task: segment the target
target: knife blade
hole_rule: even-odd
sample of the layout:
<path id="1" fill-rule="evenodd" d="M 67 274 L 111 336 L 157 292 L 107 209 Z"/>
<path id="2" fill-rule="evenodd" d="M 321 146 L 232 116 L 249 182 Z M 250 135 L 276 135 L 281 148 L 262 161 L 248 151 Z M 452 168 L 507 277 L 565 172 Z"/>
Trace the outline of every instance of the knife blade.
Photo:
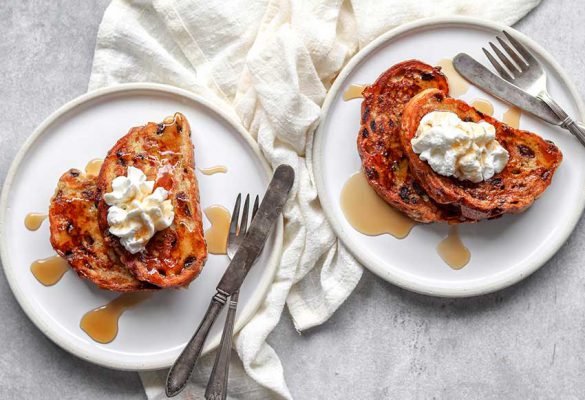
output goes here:
<path id="1" fill-rule="evenodd" d="M 276 168 L 271 182 L 246 235 L 235 254 L 226 271 L 222 277 L 217 287 L 218 291 L 222 291 L 229 296 L 239 289 L 244 279 L 255 260 L 258 257 L 271 230 L 282 210 L 294 182 L 294 170 L 290 165 L 283 164 Z"/>
<path id="2" fill-rule="evenodd" d="M 562 121 L 543 101 L 531 95 L 500 77 L 495 74 L 483 65 L 467 54 L 463 53 L 459 53 L 453 60 L 453 64 L 455 68 L 466 80 L 490 94 L 500 99 L 532 114 L 535 116 L 555 125 L 560 125 Z"/>

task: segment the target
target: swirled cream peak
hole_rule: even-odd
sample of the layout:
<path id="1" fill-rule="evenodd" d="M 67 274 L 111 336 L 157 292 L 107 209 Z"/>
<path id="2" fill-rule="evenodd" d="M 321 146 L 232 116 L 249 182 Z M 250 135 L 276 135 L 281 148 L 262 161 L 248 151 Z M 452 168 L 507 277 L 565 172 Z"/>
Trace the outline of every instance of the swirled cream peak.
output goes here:
<path id="1" fill-rule="evenodd" d="M 460 180 L 467 180 L 476 183 L 489 179 L 503 170 L 509 159 L 509 153 L 496 141 L 495 127 L 485 121 L 476 122 L 464 122 L 456 114 L 451 112 L 434 111 L 424 116 L 421 120 L 415 136 L 411 141 L 412 150 L 419 155 L 420 159 L 427 162 L 436 173 L 445 176 L 453 176 Z"/>
<path id="2" fill-rule="evenodd" d="M 127 172 L 127 176 L 118 176 L 112 182 L 112 191 L 104 195 L 104 200 L 109 206 L 107 217 L 110 233 L 120 238 L 121 243 L 127 251 L 133 254 L 143 251 L 146 245 L 156 232 L 165 229 L 172 224 L 174 217 L 174 211 L 171 201 L 167 200 L 168 191 L 161 187 L 154 189 L 154 181 L 148 181 L 144 173 L 140 169 L 130 166 Z"/>

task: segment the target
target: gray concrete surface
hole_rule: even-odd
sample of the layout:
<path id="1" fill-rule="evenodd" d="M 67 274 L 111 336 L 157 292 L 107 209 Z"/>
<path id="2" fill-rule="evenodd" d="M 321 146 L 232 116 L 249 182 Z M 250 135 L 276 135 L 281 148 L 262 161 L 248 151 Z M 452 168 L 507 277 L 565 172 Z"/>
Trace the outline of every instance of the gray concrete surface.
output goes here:
<path id="1" fill-rule="evenodd" d="M 452 399 L 585 398 L 585 269 L 583 265 L 585 225 L 581 222 L 570 240 L 548 264 L 524 282 L 495 294 L 465 300 L 441 300 L 413 294 L 397 288 L 366 272 L 356 291 L 329 322 L 301 336 L 296 333 L 286 313 L 269 340 L 282 357 L 289 386 L 296 399 Z M 98 25 L 108 0 L 75 2 L 63 0 L 5 0 L 0 3 L 0 107 L 3 124 L 0 136 L 0 177 L 3 181 L 14 154 L 36 125 L 63 103 L 85 92 Z M 91 365 L 66 353 L 43 336 L 22 312 L 11 293 L 4 276 L 0 273 L 0 399 L 91 399 L 144 398 L 137 374 L 113 371 Z M 581 93 L 585 92 L 585 4 L 580 0 L 544 0 L 543 4 L 517 25 L 518 29 L 531 36 L 549 50 L 569 72 Z"/>

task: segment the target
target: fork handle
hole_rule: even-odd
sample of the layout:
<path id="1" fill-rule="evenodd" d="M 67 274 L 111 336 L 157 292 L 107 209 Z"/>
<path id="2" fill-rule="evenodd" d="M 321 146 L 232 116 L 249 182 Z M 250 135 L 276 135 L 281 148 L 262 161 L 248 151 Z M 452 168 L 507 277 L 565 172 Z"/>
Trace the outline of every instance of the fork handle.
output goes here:
<path id="1" fill-rule="evenodd" d="M 547 91 L 544 91 L 537 96 L 549 106 L 549 107 L 561 120 L 560 126 L 565 129 L 569 130 L 585 147 L 585 125 L 572 119 L 560 106 L 548 93 Z"/>
<path id="2" fill-rule="evenodd" d="M 233 338 L 233 333 L 239 294 L 237 291 L 230 298 L 228 311 L 222 336 L 220 346 L 218 350 L 213 368 L 207 386 L 205 394 L 205 399 L 210 400 L 225 400 L 227 396 L 227 392 L 229 371 Z"/>
<path id="3" fill-rule="evenodd" d="M 218 290 L 212 299 L 205 316 L 197 330 L 171 368 L 167 377 L 165 389 L 167 397 L 173 397 L 182 391 L 186 385 L 193 371 L 195 365 L 201 353 L 208 334 L 212 326 L 227 300 L 227 294 Z"/>

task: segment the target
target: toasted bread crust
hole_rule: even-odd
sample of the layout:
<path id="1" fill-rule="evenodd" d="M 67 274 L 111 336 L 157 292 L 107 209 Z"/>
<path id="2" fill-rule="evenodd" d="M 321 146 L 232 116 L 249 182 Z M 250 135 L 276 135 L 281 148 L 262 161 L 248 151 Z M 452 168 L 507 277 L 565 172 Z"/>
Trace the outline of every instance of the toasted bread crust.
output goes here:
<path id="1" fill-rule="evenodd" d="M 449 88 L 446 77 L 438 69 L 416 60 L 409 60 L 395 65 L 383 73 L 374 83 L 363 90 L 362 114 L 360 130 L 357 140 L 358 150 L 367 179 L 372 188 L 387 202 L 416 221 L 424 223 L 443 221 L 454 223 L 464 222 L 458 207 L 438 204 L 426 194 L 413 175 L 403 148 L 400 137 L 402 114 L 405 106 L 414 96 L 423 90 L 433 88 L 448 93 Z"/>
<path id="2" fill-rule="evenodd" d="M 405 107 L 402 120 L 401 140 L 407 156 L 417 178 L 428 194 L 438 202 L 444 204 L 459 204 L 464 216 L 473 219 L 493 218 L 503 214 L 521 212 L 531 205 L 544 191 L 550 184 L 555 171 L 562 160 L 562 154 L 554 144 L 533 133 L 513 128 L 484 114 L 462 101 L 447 97 L 445 92 L 434 89 L 428 89 L 415 96 Z M 411 139 L 415 136 L 421 118 L 432 111 L 446 111 L 455 113 L 463 120 L 477 122 L 483 120 L 493 125 L 496 129 L 496 139 L 510 153 L 509 161 L 503 171 L 487 181 L 473 183 L 439 175 L 412 150 Z"/>
<path id="3" fill-rule="evenodd" d="M 120 263 L 117 255 L 106 246 L 98 225 L 97 216 L 98 212 L 96 198 L 97 190 L 95 177 L 87 176 L 75 169 L 71 169 L 60 177 L 55 194 L 51 200 L 49 211 L 50 231 L 50 241 L 53 247 L 60 256 L 65 258 L 80 277 L 91 281 L 103 289 L 119 292 L 129 292 L 158 288 L 138 280 Z"/>
<path id="4" fill-rule="evenodd" d="M 183 114 L 177 113 L 171 123 L 149 123 L 145 126 L 133 128 L 115 144 L 106 157 L 98 178 L 99 202 L 99 225 L 108 245 L 115 250 L 124 265 L 139 279 L 161 287 L 185 286 L 199 274 L 207 257 L 206 244 L 204 238 L 197 180 L 195 174 L 193 145 L 191 141 L 189 124 Z M 143 171 L 148 180 L 155 180 L 155 187 L 163 187 L 168 190 L 175 214 L 173 224 L 168 228 L 156 233 L 147 244 L 144 251 L 133 255 L 122 247 L 118 238 L 110 234 L 107 219 L 108 206 L 103 199 L 103 194 L 111 191 L 111 182 L 118 176 L 126 175 L 128 166 L 133 166 Z"/>

